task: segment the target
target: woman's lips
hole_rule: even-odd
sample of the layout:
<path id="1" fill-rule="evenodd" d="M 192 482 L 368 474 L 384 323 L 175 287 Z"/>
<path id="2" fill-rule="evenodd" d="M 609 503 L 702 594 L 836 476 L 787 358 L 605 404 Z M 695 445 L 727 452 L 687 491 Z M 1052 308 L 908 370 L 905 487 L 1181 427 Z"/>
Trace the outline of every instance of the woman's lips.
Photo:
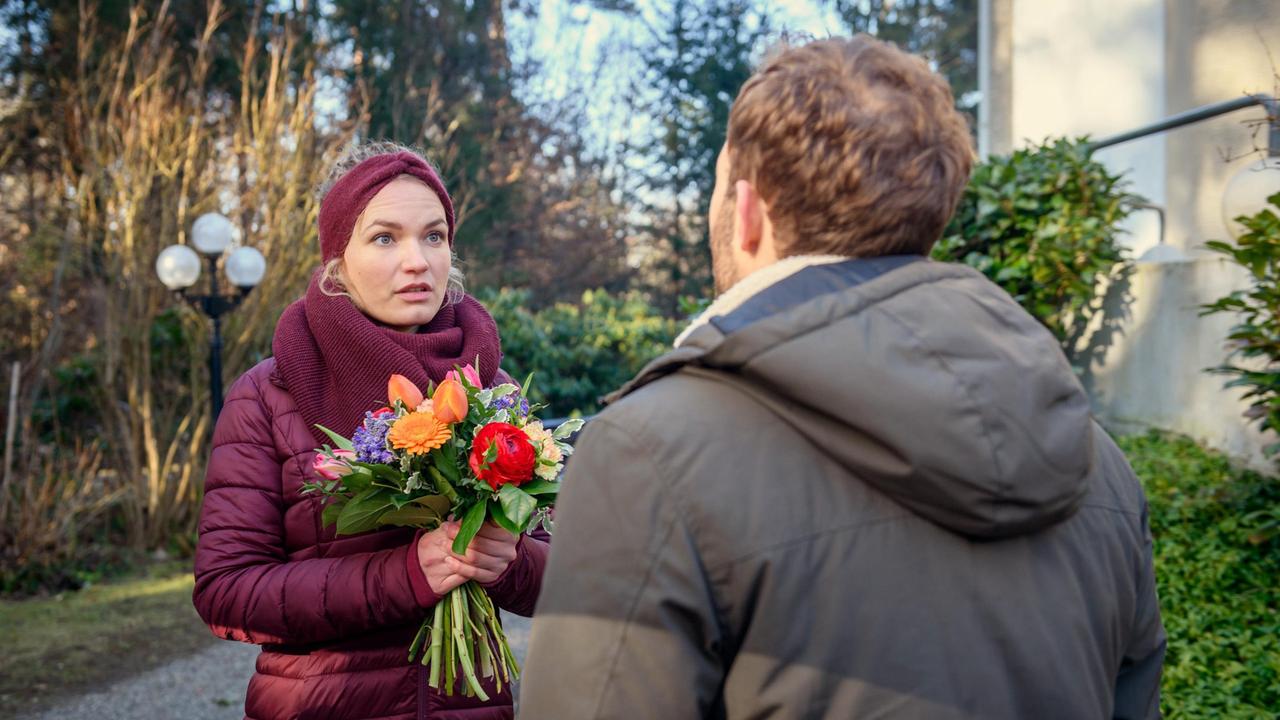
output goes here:
<path id="1" fill-rule="evenodd" d="M 430 287 L 423 285 L 410 286 L 396 292 L 396 297 L 406 302 L 414 303 L 419 302 L 424 302 L 430 300 L 432 294 Z"/>
<path id="2" fill-rule="evenodd" d="M 406 302 L 425 302 L 431 298 L 431 291 L 402 291 L 397 293 L 397 297 Z"/>

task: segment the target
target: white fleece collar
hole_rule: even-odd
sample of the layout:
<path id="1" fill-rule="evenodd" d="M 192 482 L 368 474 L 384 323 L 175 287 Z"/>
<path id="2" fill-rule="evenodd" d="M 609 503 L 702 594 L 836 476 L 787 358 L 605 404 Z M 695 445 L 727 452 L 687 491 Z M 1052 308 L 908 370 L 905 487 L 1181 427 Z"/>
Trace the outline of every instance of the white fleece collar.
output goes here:
<path id="1" fill-rule="evenodd" d="M 827 264 L 849 260 L 849 256 L 833 255 L 798 255 L 788 257 L 761 268 L 741 279 L 721 295 L 686 327 L 675 340 L 674 346 L 679 348 L 696 329 L 709 322 L 711 318 L 727 315 L 758 293 L 801 270 L 811 266 Z"/>

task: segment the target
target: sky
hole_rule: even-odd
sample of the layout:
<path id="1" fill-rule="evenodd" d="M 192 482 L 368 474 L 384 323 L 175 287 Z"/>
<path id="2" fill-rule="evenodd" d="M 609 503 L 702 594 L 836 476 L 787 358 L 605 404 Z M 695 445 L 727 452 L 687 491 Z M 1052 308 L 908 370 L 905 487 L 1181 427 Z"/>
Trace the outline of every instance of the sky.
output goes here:
<path id="1" fill-rule="evenodd" d="M 636 0 L 639 17 L 594 9 L 581 2 L 566 0 L 544 0 L 540 12 L 532 19 L 514 13 L 508 21 L 508 32 L 515 65 L 529 58 L 539 63 L 542 70 L 520 85 L 521 99 L 535 108 L 540 103 L 561 103 L 566 96 L 584 102 L 588 123 L 582 130 L 590 145 L 598 148 L 618 141 L 622 135 L 636 131 L 633 119 L 613 116 L 626 105 L 616 101 L 634 75 L 644 68 L 644 60 L 635 48 L 643 46 L 648 37 L 646 22 L 656 19 L 655 6 L 662 0 Z M 757 4 L 767 8 L 778 31 L 801 32 L 822 38 L 840 32 L 840 24 L 830 12 L 824 12 L 814 0 L 786 0 Z"/>

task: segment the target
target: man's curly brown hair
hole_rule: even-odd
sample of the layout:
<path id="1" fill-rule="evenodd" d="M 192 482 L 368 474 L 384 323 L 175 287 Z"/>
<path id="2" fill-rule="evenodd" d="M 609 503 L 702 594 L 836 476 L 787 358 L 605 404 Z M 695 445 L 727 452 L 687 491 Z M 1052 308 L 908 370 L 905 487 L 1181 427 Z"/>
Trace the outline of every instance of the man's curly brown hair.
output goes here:
<path id="1" fill-rule="evenodd" d="M 776 228 L 780 255 L 833 254 L 860 257 L 929 252 L 947 224 L 964 189 L 974 160 L 968 125 L 956 109 L 948 83 L 929 69 L 923 60 L 864 34 L 850 39 L 827 39 L 784 49 L 770 57 L 743 86 L 731 110 L 727 138 L 730 166 L 730 196 L 736 179 L 751 181 L 769 208 L 769 215 Z"/>

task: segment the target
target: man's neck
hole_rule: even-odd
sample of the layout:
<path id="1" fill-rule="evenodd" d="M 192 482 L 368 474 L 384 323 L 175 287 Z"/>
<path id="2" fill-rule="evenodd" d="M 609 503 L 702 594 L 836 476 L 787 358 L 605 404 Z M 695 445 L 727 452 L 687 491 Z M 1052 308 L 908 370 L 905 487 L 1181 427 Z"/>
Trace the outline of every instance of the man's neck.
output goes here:
<path id="1" fill-rule="evenodd" d="M 720 294 L 708 308 L 691 322 L 689 326 L 680 334 L 673 344 L 678 347 L 697 328 L 706 323 L 710 318 L 727 314 L 759 292 L 798 271 L 810 266 L 845 261 L 850 257 L 838 255 L 795 255 L 760 266 L 736 282 L 731 288 Z"/>

